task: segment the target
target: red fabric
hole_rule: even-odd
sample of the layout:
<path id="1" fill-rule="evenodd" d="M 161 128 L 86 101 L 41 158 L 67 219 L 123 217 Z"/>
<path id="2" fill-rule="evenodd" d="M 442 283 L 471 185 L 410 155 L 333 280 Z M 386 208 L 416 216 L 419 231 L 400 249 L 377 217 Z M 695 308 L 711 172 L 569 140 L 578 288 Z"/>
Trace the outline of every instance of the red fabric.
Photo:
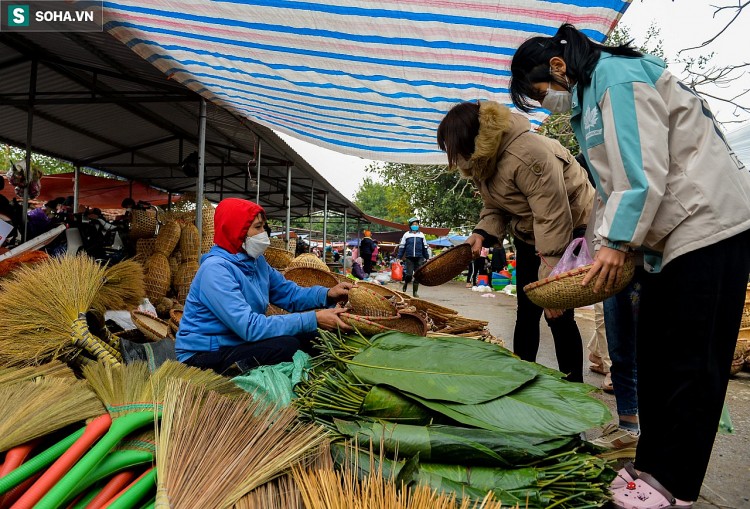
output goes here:
<path id="1" fill-rule="evenodd" d="M 257 204 L 248 200 L 236 198 L 228 198 L 221 201 L 216 208 L 214 219 L 214 243 L 231 253 L 236 254 L 240 251 L 248 231 L 251 225 L 259 213 L 265 214 L 264 209 Z"/>
<path id="2" fill-rule="evenodd" d="M 364 213 L 364 218 L 371 223 L 403 231 L 409 231 L 410 228 L 408 224 L 403 224 L 397 223 L 365 214 Z M 420 226 L 420 230 L 424 233 L 439 236 L 445 236 L 450 232 L 450 228 L 428 227 Z M 379 232 L 376 236 L 380 236 Z"/>
<path id="3" fill-rule="evenodd" d="M 131 195 L 136 202 L 140 200 L 149 202 L 154 205 L 165 205 L 168 200 L 168 194 L 138 182 L 132 182 L 132 186 L 128 181 L 106 178 L 84 174 L 79 174 L 79 201 L 82 208 L 87 207 L 105 209 L 119 209 L 123 199 Z M 69 173 L 42 176 L 41 182 L 42 186 L 40 194 L 36 199 L 40 201 L 48 201 L 58 197 L 72 196 L 74 192 L 74 173 Z M 8 183 L 6 178 L 5 188 L 0 192 L 11 201 L 15 196 L 14 188 Z"/>

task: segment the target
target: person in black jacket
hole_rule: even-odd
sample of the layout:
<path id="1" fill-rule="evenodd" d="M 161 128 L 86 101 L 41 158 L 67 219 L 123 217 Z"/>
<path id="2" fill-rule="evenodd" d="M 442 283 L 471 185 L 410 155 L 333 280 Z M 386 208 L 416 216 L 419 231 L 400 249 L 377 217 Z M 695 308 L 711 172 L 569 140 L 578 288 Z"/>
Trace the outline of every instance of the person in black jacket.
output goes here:
<path id="1" fill-rule="evenodd" d="M 370 230 L 364 230 L 364 237 L 360 243 L 360 256 L 363 261 L 363 269 L 368 278 L 371 273 L 373 265 L 372 255 L 376 247 L 376 242 L 372 239 Z"/>
<path id="2" fill-rule="evenodd" d="M 397 257 L 402 260 L 405 260 L 404 282 L 402 291 L 406 292 L 409 282 L 412 282 L 414 270 L 420 267 L 430 256 L 430 251 L 423 233 L 419 231 L 420 222 L 418 218 L 414 217 L 409 219 L 409 224 L 410 230 L 404 233 L 400 242 Z M 418 292 L 419 282 L 413 281 L 413 296 L 418 298 Z"/>

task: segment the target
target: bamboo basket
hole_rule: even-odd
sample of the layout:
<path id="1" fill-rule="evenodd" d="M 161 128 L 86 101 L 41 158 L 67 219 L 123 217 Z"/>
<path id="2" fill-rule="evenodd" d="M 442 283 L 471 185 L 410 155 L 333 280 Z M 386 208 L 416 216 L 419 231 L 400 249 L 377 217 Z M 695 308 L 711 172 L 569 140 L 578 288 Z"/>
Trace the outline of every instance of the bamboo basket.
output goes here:
<path id="1" fill-rule="evenodd" d="M 397 307 L 404 306 L 406 301 L 402 295 L 382 285 L 365 282 L 358 282 L 358 286 L 366 288 L 374 292 L 384 296 L 390 300 Z"/>
<path id="2" fill-rule="evenodd" d="M 136 254 L 134 258 L 137 261 L 141 263 L 145 263 L 148 258 L 153 254 L 156 242 L 156 238 L 141 238 L 136 241 Z"/>
<path id="3" fill-rule="evenodd" d="M 589 305 L 602 301 L 623 290 L 633 277 L 635 270 L 634 256 L 630 255 L 626 257 L 622 272 L 623 276 L 615 287 L 608 292 L 603 289 L 597 293 L 593 291 L 598 276 L 591 281 L 585 287 L 580 285 L 592 265 L 587 265 L 547 278 L 526 285 L 523 289 L 527 296 L 534 304 L 547 309 L 571 309 Z"/>
<path id="4" fill-rule="evenodd" d="M 739 333 L 737 342 L 735 348 L 732 364 L 730 370 L 730 374 L 734 375 L 743 369 L 745 363 L 745 359 L 750 351 L 750 328 L 745 329 L 741 329 Z"/>
<path id="5" fill-rule="evenodd" d="M 315 268 L 303 267 L 288 268 L 284 273 L 284 277 L 288 280 L 292 281 L 302 287 L 323 286 L 327 288 L 330 288 L 338 284 L 338 280 L 330 272 Z"/>
<path id="6" fill-rule="evenodd" d="M 426 322 L 419 315 L 408 314 L 384 317 L 382 316 L 366 316 L 347 313 L 343 313 L 338 316 L 343 321 L 365 335 L 372 335 L 390 331 L 398 331 L 419 336 L 426 336 L 428 331 Z"/>
<path id="7" fill-rule="evenodd" d="M 182 317 L 184 311 L 176 309 L 171 309 L 169 312 L 169 327 L 173 334 L 176 335 L 179 328 L 180 321 Z"/>
<path id="8" fill-rule="evenodd" d="M 204 230 L 201 240 L 200 250 L 201 254 L 207 253 L 214 245 L 214 239 L 213 241 L 214 234 L 213 230 L 208 233 Z"/>
<path id="9" fill-rule="evenodd" d="M 267 316 L 271 316 L 289 314 L 289 312 L 279 307 L 269 303 L 265 315 Z"/>
<path id="10" fill-rule="evenodd" d="M 151 302 L 158 302 L 161 298 L 166 296 L 171 284 L 171 275 L 169 262 L 163 254 L 154 253 L 149 257 L 144 266 L 144 279 L 146 294 Z"/>
<path id="11" fill-rule="evenodd" d="M 264 254 L 264 257 L 270 266 L 280 271 L 285 270 L 290 264 L 294 258 L 293 254 L 283 249 L 280 249 L 272 246 L 267 248 Z"/>
<path id="12" fill-rule="evenodd" d="M 746 292 L 746 296 L 741 323 L 741 328 L 750 328 L 750 284 L 748 284 Z"/>
<path id="13" fill-rule="evenodd" d="M 134 310 L 129 313 L 133 322 L 146 338 L 152 341 L 159 341 L 166 338 L 169 334 L 170 330 L 170 326 L 168 322 L 141 311 Z"/>
<path id="14" fill-rule="evenodd" d="M 331 271 L 326 264 L 319 258 L 315 255 L 311 253 L 304 253 L 294 258 L 290 263 L 288 268 L 306 267 L 315 268 L 329 272 Z"/>
<path id="15" fill-rule="evenodd" d="M 156 235 L 158 223 L 158 218 L 156 210 L 152 209 L 148 209 L 146 210 L 133 210 L 129 234 L 131 239 L 137 239 L 154 237 Z"/>
<path id="16" fill-rule="evenodd" d="M 426 300 L 418 298 L 410 298 L 408 304 L 414 306 L 417 310 L 426 312 L 428 315 L 446 318 L 453 316 L 458 316 L 458 312 L 450 308 L 436 304 Z"/>
<path id="17" fill-rule="evenodd" d="M 190 286 L 199 268 L 199 263 L 194 260 L 188 260 L 179 265 L 174 281 L 174 287 L 177 293 L 177 299 L 180 303 L 184 304 L 185 301 L 189 292 Z"/>
<path id="18" fill-rule="evenodd" d="M 171 285 L 174 286 L 175 284 L 175 280 L 178 268 L 181 263 L 181 255 L 179 255 L 179 251 L 176 251 L 173 255 L 168 257 L 169 267 L 170 265 L 171 281 Z"/>
<path id="19" fill-rule="evenodd" d="M 181 234 L 181 227 L 176 221 L 170 221 L 161 227 L 155 241 L 154 252 L 162 254 L 166 256 L 170 256 L 179 242 Z"/>
<path id="20" fill-rule="evenodd" d="M 487 326 L 489 322 L 481 320 L 472 319 L 460 316 L 456 316 L 448 319 L 443 326 L 438 329 L 439 331 L 453 334 L 457 334 L 469 332 L 481 331 Z"/>
<path id="21" fill-rule="evenodd" d="M 349 292 L 349 304 L 351 308 L 351 314 L 373 317 L 393 317 L 398 315 L 395 305 L 386 297 L 367 288 L 359 286 L 355 286 Z"/>
<path id="22" fill-rule="evenodd" d="M 182 226 L 179 244 L 179 250 L 184 261 L 185 260 L 197 260 L 199 257 L 199 251 L 201 248 L 201 241 L 197 227 L 193 223 L 189 223 Z"/>
<path id="23" fill-rule="evenodd" d="M 420 267 L 414 273 L 414 280 L 426 286 L 437 286 L 450 281 L 465 270 L 473 258 L 470 244 L 461 244 L 452 248 L 448 249 L 439 255 L 432 258 Z"/>

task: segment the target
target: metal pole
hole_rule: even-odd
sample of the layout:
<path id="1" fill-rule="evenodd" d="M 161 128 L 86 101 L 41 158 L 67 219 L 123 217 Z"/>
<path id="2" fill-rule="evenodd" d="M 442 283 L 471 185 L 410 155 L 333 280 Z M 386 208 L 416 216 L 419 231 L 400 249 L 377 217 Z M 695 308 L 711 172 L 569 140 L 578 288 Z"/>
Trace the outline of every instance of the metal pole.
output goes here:
<path id="1" fill-rule="evenodd" d="M 196 198 L 196 224 L 199 234 L 199 238 L 202 238 L 202 213 L 204 190 L 205 168 L 206 114 L 206 104 L 205 99 L 200 98 L 199 119 L 198 150 L 199 161 L 198 162 L 198 174 Z M 199 256 L 202 250 L 199 247 Z"/>
<path id="2" fill-rule="evenodd" d="M 324 195 L 324 207 L 323 230 L 323 245 L 324 261 L 325 259 L 325 249 L 327 245 L 327 230 L 328 208 L 328 195 L 327 191 Z"/>
<path id="3" fill-rule="evenodd" d="M 73 212 L 74 214 L 78 213 L 79 207 L 79 201 L 80 179 L 80 166 L 76 165 L 74 169 L 74 183 L 73 206 Z"/>
<path id="4" fill-rule="evenodd" d="M 259 137 L 258 142 L 258 151 L 256 157 L 257 157 L 256 162 L 256 203 L 260 206 L 260 187 L 261 165 L 261 140 Z"/>
<path id="5" fill-rule="evenodd" d="M 345 209 L 344 212 L 343 245 L 342 252 L 343 250 L 342 256 L 345 260 L 346 255 L 347 245 L 347 209 Z M 345 265 L 344 266 L 344 275 L 346 275 L 347 271 L 347 269 Z"/>
<path id="6" fill-rule="evenodd" d="M 289 248 L 290 239 L 291 217 L 291 200 L 292 178 L 292 166 L 287 162 L 287 189 L 286 198 L 287 202 L 286 221 L 286 231 L 285 246 L 288 251 Z"/>
<path id="7" fill-rule="evenodd" d="M 34 103 L 36 91 L 38 63 L 35 58 L 32 62 L 29 89 L 29 98 L 27 116 L 27 127 L 25 165 L 25 182 L 22 211 L 23 230 L 23 234 L 22 238 L 24 242 L 27 241 L 27 233 L 29 201 L 29 187 L 31 179 L 31 159 L 32 141 L 34 108 Z"/>
<path id="8" fill-rule="evenodd" d="M 312 216 L 314 208 L 314 180 L 311 186 L 311 196 L 309 212 L 309 228 L 308 245 L 308 249 L 311 253 L 313 248 L 312 245 L 312 238 L 313 218 Z"/>

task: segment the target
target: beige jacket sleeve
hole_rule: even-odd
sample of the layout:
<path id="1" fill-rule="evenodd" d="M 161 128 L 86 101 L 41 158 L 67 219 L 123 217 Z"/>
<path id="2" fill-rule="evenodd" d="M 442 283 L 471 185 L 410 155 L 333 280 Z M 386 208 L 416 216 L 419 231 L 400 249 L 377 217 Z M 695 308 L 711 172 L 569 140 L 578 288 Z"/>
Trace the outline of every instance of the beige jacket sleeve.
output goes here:
<path id="1" fill-rule="evenodd" d="M 507 212 L 501 209 L 484 207 L 480 212 L 480 219 L 475 228 L 483 230 L 491 235 L 501 239 L 505 236 Z"/>
<path id="2" fill-rule="evenodd" d="M 538 275 L 541 280 L 546 277 L 559 260 L 572 238 L 573 222 L 563 174 L 564 167 L 563 162 L 550 153 L 544 160 L 536 162 L 528 167 L 519 169 L 515 179 L 519 189 L 526 196 L 533 215 L 533 227 L 536 250 L 542 259 Z"/>

